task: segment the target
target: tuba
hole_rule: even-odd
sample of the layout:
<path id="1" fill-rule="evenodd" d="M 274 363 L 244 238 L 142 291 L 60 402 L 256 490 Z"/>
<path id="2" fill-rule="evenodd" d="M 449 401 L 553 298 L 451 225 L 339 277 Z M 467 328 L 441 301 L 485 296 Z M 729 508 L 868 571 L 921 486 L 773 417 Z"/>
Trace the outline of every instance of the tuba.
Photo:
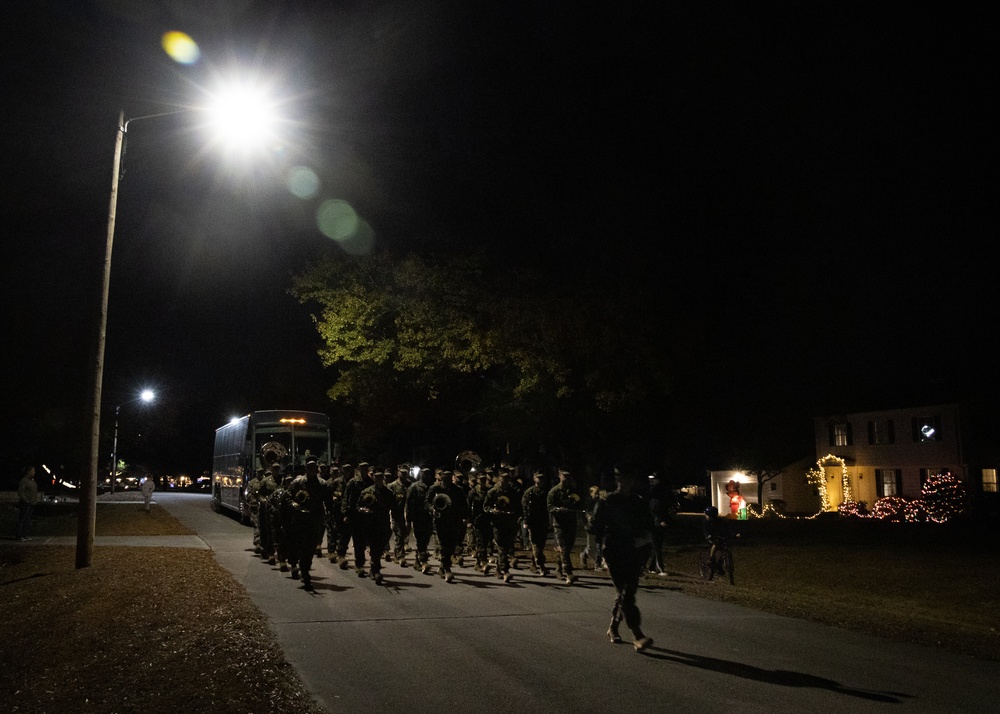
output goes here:
<path id="1" fill-rule="evenodd" d="M 466 477 L 477 470 L 481 463 L 481 456 L 470 450 L 465 450 L 458 454 L 455 461 L 455 466 L 456 470 L 462 473 Z"/>
<path id="2" fill-rule="evenodd" d="M 369 514 L 373 512 L 373 508 L 377 500 L 376 494 L 372 491 L 365 490 L 360 496 L 358 503 L 358 512 Z"/>
<path id="3" fill-rule="evenodd" d="M 499 495 L 496 500 L 492 513 L 499 516 L 508 516 L 512 515 L 510 498 L 505 495 Z"/>
<path id="4" fill-rule="evenodd" d="M 293 494 L 291 505 L 293 509 L 303 513 L 309 513 L 311 507 L 310 500 L 310 495 L 307 489 L 300 489 Z"/>
<path id="5" fill-rule="evenodd" d="M 271 441 L 264 444 L 261 448 L 261 459 L 269 466 L 278 462 L 286 456 L 288 452 L 286 447 L 279 442 Z"/>
<path id="6" fill-rule="evenodd" d="M 446 493 L 439 493 L 434 496 L 431 504 L 434 511 L 435 515 L 439 515 L 452 505 L 452 498 Z"/>

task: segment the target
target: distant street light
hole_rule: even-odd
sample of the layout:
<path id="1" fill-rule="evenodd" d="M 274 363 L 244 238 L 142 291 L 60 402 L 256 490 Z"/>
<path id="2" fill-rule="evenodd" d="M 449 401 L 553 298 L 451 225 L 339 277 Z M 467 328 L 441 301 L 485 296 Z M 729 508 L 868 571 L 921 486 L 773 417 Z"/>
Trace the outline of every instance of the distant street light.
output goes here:
<path id="1" fill-rule="evenodd" d="M 121 174 L 122 147 L 124 138 L 131 122 L 163 116 L 198 111 L 210 112 L 213 118 L 221 113 L 232 118 L 231 104 L 215 101 L 211 108 L 188 108 L 159 114 L 135 117 L 126 121 L 124 111 L 120 112 L 116 134 L 105 252 L 103 263 L 103 276 L 99 319 L 96 326 L 97 333 L 93 367 L 93 389 L 91 395 L 91 435 L 89 471 L 85 473 L 80 495 L 76 555 L 76 568 L 88 567 L 92 564 L 96 515 L 96 501 L 100 454 L 99 442 L 101 405 L 112 253 L 115 228 L 119 179 Z M 259 113 L 267 116 L 268 122 L 251 122 L 241 121 L 237 134 L 244 138 L 248 135 L 247 126 L 255 126 L 262 129 L 270 125 L 272 114 L 270 107 L 265 104 L 262 97 L 253 95 L 244 89 L 237 94 L 240 100 L 240 117 Z M 252 95 L 262 103 L 258 106 L 250 105 L 247 100 Z"/>
<path id="2" fill-rule="evenodd" d="M 115 489 L 117 475 L 118 461 L 117 457 L 118 453 L 118 438 L 119 416 L 121 404 L 115 406 L 115 416 L 114 431 L 113 448 L 111 466 L 111 493 L 114 493 Z M 139 394 L 139 399 L 144 402 L 148 403 L 155 400 L 155 393 L 150 389 L 145 389 Z"/>

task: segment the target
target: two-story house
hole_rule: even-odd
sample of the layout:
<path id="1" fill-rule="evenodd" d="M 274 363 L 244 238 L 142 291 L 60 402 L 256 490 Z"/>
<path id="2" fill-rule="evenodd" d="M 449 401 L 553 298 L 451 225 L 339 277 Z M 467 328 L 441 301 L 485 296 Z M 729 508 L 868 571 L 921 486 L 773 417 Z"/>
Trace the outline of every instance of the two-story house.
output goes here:
<path id="1" fill-rule="evenodd" d="M 948 470 L 968 483 L 969 478 L 968 467 L 963 450 L 962 410 L 957 403 L 933 406 L 820 417 L 815 418 L 816 455 L 820 466 L 825 472 L 829 509 L 834 510 L 845 500 L 864 502 L 871 506 L 881 497 L 898 496 L 910 499 L 920 498 L 923 482 L 930 476 Z"/>
<path id="2" fill-rule="evenodd" d="M 808 472 L 820 470 L 826 487 L 827 509 L 833 511 L 846 500 L 865 502 L 870 509 L 878 499 L 889 496 L 917 499 L 928 476 L 947 470 L 962 479 L 982 511 L 994 512 L 998 506 L 996 454 L 985 442 L 993 443 L 990 432 L 960 404 L 943 404 L 934 406 L 894 409 L 818 417 L 814 419 L 815 455 L 784 467 L 780 476 L 765 484 L 763 495 L 765 502 L 781 501 L 790 513 L 818 512 L 823 506 L 820 487 L 807 476 Z M 711 501 L 725 513 L 728 508 L 727 483 L 736 480 L 747 503 L 757 504 L 756 480 L 737 471 L 709 471 Z"/>

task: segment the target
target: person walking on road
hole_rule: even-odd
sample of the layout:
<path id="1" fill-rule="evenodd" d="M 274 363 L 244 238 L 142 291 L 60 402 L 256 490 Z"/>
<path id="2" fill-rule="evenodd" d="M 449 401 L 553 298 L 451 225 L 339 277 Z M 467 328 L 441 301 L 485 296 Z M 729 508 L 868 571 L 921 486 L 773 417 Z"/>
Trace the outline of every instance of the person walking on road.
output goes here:
<path id="1" fill-rule="evenodd" d="M 317 544 L 321 536 L 325 515 L 325 490 L 318 477 L 318 465 L 316 461 L 309 461 L 306 465 L 306 473 L 294 478 L 288 488 L 292 498 L 287 501 L 287 512 L 290 529 L 289 539 L 298 568 L 292 567 L 292 577 L 296 579 L 300 577 L 306 590 L 312 590 L 311 575 L 311 567 Z"/>
<path id="2" fill-rule="evenodd" d="M 433 482 L 433 475 L 429 468 L 421 468 L 418 479 L 408 487 L 406 500 L 405 515 L 408 526 L 412 528 L 415 541 L 415 559 L 414 568 L 426 574 L 430 572 L 429 555 L 428 549 L 433 530 L 433 517 L 427 507 L 427 493 Z"/>
<path id="3" fill-rule="evenodd" d="M 533 475 L 534 485 L 526 489 L 522 496 L 522 509 L 524 526 L 528 532 L 531 551 L 531 569 L 533 573 L 537 572 L 544 576 L 548 575 L 544 550 L 547 538 L 550 518 L 547 506 L 547 498 L 548 490 L 544 484 L 544 474 L 540 471 L 536 471 Z"/>
<path id="4" fill-rule="evenodd" d="M 630 471 L 615 469 L 617 489 L 596 506 L 594 518 L 594 535 L 603 541 L 603 555 L 616 591 L 611 621 L 607 634 L 612 643 L 620 643 L 619 626 L 623 618 L 633 635 L 633 644 L 637 652 L 647 649 L 653 644 L 652 638 L 646 636 L 641 629 L 641 614 L 636 604 L 636 595 L 640 577 L 652 551 L 652 518 L 646 499 L 634 491 L 636 476 Z"/>
<path id="5" fill-rule="evenodd" d="M 146 476 L 141 486 L 141 491 L 144 502 L 144 509 L 148 514 L 150 511 L 150 506 L 152 495 L 155 489 L 155 482 L 151 476 Z"/>
<path id="6" fill-rule="evenodd" d="M 358 504 L 358 517 L 366 533 L 365 543 L 367 543 L 370 557 L 370 571 L 375 583 L 381 585 L 383 581 L 381 570 L 383 553 L 387 550 L 392 533 L 391 524 L 391 511 L 395 501 L 394 493 L 385 485 L 385 472 L 377 469 L 373 474 L 373 483 L 361 492 Z"/>
<path id="7" fill-rule="evenodd" d="M 515 488 L 511 483 L 509 471 L 502 468 L 499 472 L 499 482 L 487 493 L 483 506 L 484 513 L 491 519 L 497 554 L 497 576 L 507 584 L 513 579 L 510 572 L 511 562 L 514 556 L 514 549 L 520 511 L 520 498 Z"/>
<path id="8" fill-rule="evenodd" d="M 582 505 L 579 495 L 575 491 L 575 484 L 569 470 L 559 469 L 559 482 L 549 492 L 547 498 L 547 506 L 553 521 L 559 560 L 558 565 L 560 575 L 564 577 L 567 585 L 573 584 L 576 579 L 573 573 L 572 552 L 575 545 L 577 524 Z"/>
<path id="9" fill-rule="evenodd" d="M 18 515 L 16 524 L 15 537 L 17 541 L 27 541 L 31 540 L 28 534 L 32 521 L 33 511 L 39 500 L 39 495 L 37 485 L 35 481 L 35 466 L 26 466 L 22 471 L 22 476 L 18 488 Z"/>

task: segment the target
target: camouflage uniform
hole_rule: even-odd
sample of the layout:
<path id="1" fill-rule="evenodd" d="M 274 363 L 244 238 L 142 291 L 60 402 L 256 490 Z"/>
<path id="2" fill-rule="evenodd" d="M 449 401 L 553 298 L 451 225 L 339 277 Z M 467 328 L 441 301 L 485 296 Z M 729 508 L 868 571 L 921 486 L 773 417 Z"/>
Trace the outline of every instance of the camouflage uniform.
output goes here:
<path id="1" fill-rule="evenodd" d="M 313 461 L 306 464 L 306 474 L 294 478 L 289 487 L 292 497 L 286 501 L 287 527 L 290 545 L 298 565 L 298 573 L 293 569 L 293 577 L 299 574 L 305 587 L 311 590 L 311 580 L 310 573 L 317 542 L 321 536 L 325 515 L 325 490 L 318 477 L 318 465 Z"/>
<path id="2" fill-rule="evenodd" d="M 633 634 L 635 650 L 643 650 L 652 645 L 652 639 L 645 636 L 641 628 L 641 615 L 635 601 L 640 577 L 652 551 L 652 532 L 653 522 L 647 501 L 633 490 L 635 480 L 633 476 L 616 472 L 616 478 L 619 482 L 618 489 L 598 502 L 595 510 L 593 527 L 595 536 L 603 542 L 603 553 L 616 593 L 610 625 L 607 633 L 612 642 L 620 642 L 619 625 L 623 618 Z"/>
<path id="3" fill-rule="evenodd" d="M 521 508 L 517 490 L 511 483 L 506 474 L 502 474 L 499 482 L 487 493 L 484 504 L 484 510 L 492 522 L 493 536 L 497 550 L 497 575 L 507 582 L 511 579 L 510 571 L 511 561 L 514 556 L 514 548 Z"/>
<path id="4" fill-rule="evenodd" d="M 453 481 L 452 472 L 444 472 L 444 480 L 430 487 L 427 496 L 427 505 L 434 517 L 435 527 L 438 536 L 441 552 L 440 558 L 441 562 L 440 575 L 451 583 L 454 579 L 451 570 L 452 558 L 460 544 L 464 533 L 468 510 L 467 496 L 464 490 Z M 446 496 L 448 502 L 446 506 L 440 508 L 438 501 Z"/>
<path id="5" fill-rule="evenodd" d="M 268 500 L 267 515 L 275 547 L 275 552 L 277 563 L 281 572 L 288 572 L 292 556 L 289 545 L 289 534 L 283 513 L 290 506 L 287 502 L 291 497 L 289 489 L 293 479 L 291 473 L 284 475 L 281 483 Z M 298 572 L 298 565 L 297 560 L 291 563 Z"/>
<path id="6" fill-rule="evenodd" d="M 474 544 L 476 561 L 475 568 L 486 574 L 489 569 L 489 545 L 492 541 L 492 523 L 489 515 L 485 513 L 484 508 L 487 492 L 484 479 L 477 483 L 468 495 L 469 518 L 471 527 L 471 533 Z"/>
<path id="7" fill-rule="evenodd" d="M 339 467 L 332 467 L 331 472 L 331 477 L 326 481 L 326 485 L 329 498 L 329 507 L 326 512 L 325 525 L 327 540 L 327 554 L 330 561 L 334 562 L 340 557 L 339 546 L 343 529 L 342 517 L 342 503 L 344 484 L 344 478 Z"/>
<path id="8" fill-rule="evenodd" d="M 370 564 L 371 573 L 378 585 L 382 583 L 381 566 L 381 558 L 388 546 L 391 534 L 390 513 L 395 499 L 389 488 L 385 486 L 383 474 L 377 473 L 373 484 L 365 488 L 360 494 L 357 517 L 360 525 L 364 529 L 371 559 Z"/>
<path id="9" fill-rule="evenodd" d="M 367 532 L 363 522 L 358 516 L 358 505 L 361 493 L 365 489 L 372 484 L 369 472 L 369 465 L 363 461 L 358 467 L 353 478 L 346 482 L 342 504 L 343 521 L 347 536 L 351 541 L 354 555 L 355 567 L 359 576 L 363 576 L 366 559 L 365 552 L 367 545 Z M 348 567 L 346 559 L 341 559 L 340 566 L 343 570 Z M 346 538 L 342 536 L 341 541 L 346 553 Z"/>
<path id="10" fill-rule="evenodd" d="M 408 468 L 400 466 L 397 473 L 397 478 L 387 486 L 393 496 L 393 502 L 390 510 L 391 522 L 391 528 L 393 539 L 393 556 L 400 566 L 406 566 L 405 555 L 406 546 L 409 536 L 409 525 L 406 520 L 405 511 L 407 491 L 410 485 L 408 478 Z"/>
<path id="11" fill-rule="evenodd" d="M 522 507 L 524 523 L 529 533 L 532 556 L 532 572 L 540 571 L 544 575 L 548 574 L 544 550 L 548 534 L 550 518 L 547 506 L 547 499 L 548 491 L 543 485 L 544 476 L 540 472 L 535 474 L 535 484 L 525 490 L 522 496 Z"/>
<path id="12" fill-rule="evenodd" d="M 565 576 L 566 583 L 570 584 L 575 580 L 571 557 L 576 538 L 577 523 L 582 504 L 579 496 L 573 489 L 572 479 L 568 471 L 560 470 L 560 482 L 549 491 L 547 498 L 548 510 L 553 520 L 557 547 L 559 551 L 559 566 L 560 574 Z"/>
<path id="13" fill-rule="evenodd" d="M 247 483 L 245 495 L 246 501 L 249 508 L 252 531 L 252 541 L 255 553 L 262 553 L 259 512 L 260 508 L 259 490 L 264 470 L 260 469 L 254 477 Z"/>
<path id="14" fill-rule="evenodd" d="M 258 514 L 257 519 L 258 523 L 259 543 L 261 547 L 261 557 L 267 560 L 271 564 L 276 564 L 274 539 L 268 512 L 270 505 L 270 498 L 278 486 L 270 470 L 264 472 L 257 489 L 258 507 Z"/>
<path id="15" fill-rule="evenodd" d="M 429 557 L 428 548 L 433 530 L 433 518 L 427 507 L 427 496 L 432 476 L 427 468 L 421 470 L 420 478 L 410 485 L 407 491 L 405 510 L 405 517 L 408 525 L 412 527 L 415 540 L 415 561 L 414 568 L 429 572 Z"/>

